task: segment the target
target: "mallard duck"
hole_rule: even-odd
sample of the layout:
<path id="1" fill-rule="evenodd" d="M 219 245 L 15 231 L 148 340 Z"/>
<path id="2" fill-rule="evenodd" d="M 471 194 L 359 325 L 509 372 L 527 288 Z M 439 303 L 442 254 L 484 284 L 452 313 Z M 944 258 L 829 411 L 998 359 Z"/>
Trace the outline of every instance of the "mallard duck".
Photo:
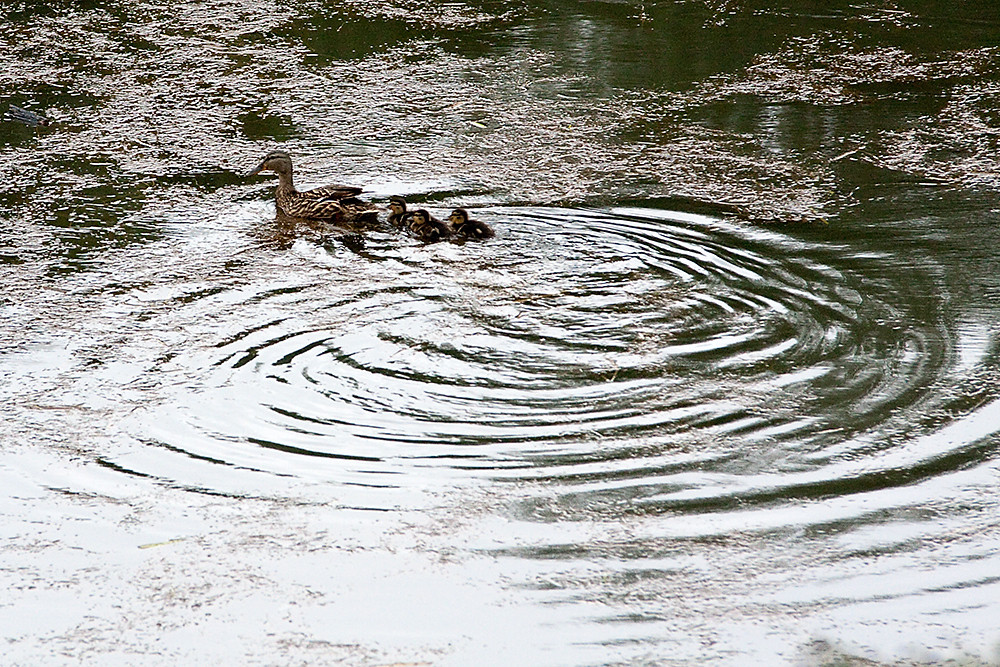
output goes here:
<path id="1" fill-rule="evenodd" d="M 467 239 L 484 239 L 491 238 L 495 236 L 493 229 L 487 224 L 478 220 L 470 220 L 468 212 L 462 208 L 458 208 L 453 211 L 449 217 L 449 221 L 455 235 L 463 237 Z"/>
<path id="2" fill-rule="evenodd" d="M 418 209 L 412 212 L 412 218 L 408 226 L 409 232 L 419 239 L 427 243 L 432 243 L 444 240 L 451 236 L 451 230 L 448 224 L 434 217 L 425 209 Z"/>
<path id="3" fill-rule="evenodd" d="M 275 195 L 277 208 L 287 216 L 300 218 L 330 220 L 338 222 L 373 222 L 377 220 L 377 210 L 372 204 L 356 199 L 362 191 L 361 187 L 342 185 L 330 185 L 303 192 L 297 191 L 293 183 L 291 155 L 283 151 L 271 151 L 257 167 L 248 173 L 247 178 L 263 171 L 273 171 L 279 176 L 279 182 Z"/>
<path id="4" fill-rule="evenodd" d="M 390 215 L 388 217 L 388 222 L 398 229 L 404 229 L 408 228 L 413 216 L 413 212 L 407 210 L 407 204 L 404 198 L 400 196 L 391 196 L 389 200 Z"/>

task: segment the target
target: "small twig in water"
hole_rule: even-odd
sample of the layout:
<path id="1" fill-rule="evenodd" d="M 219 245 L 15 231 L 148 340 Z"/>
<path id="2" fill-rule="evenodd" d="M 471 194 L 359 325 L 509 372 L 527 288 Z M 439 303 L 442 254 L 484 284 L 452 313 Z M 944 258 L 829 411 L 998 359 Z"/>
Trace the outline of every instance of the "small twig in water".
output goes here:
<path id="1" fill-rule="evenodd" d="M 3 114 L 3 121 L 20 122 L 31 127 L 44 126 L 49 126 L 53 123 L 50 119 L 30 111 L 21 108 L 11 104 L 8 111 Z"/>

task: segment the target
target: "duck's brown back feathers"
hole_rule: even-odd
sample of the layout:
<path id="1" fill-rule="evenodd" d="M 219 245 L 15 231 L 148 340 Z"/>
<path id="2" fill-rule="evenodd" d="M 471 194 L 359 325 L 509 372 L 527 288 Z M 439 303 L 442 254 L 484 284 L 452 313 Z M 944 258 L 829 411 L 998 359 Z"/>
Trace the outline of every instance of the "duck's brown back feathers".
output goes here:
<path id="1" fill-rule="evenodd" d="M 494 230 L 487 224 L 478 220 L 466 220 L 454 227 L 454 232 L 457 236 L 461 236 L 468 239 L 475 239 L 479 240 L 491 238 L 495 236 Z"/>

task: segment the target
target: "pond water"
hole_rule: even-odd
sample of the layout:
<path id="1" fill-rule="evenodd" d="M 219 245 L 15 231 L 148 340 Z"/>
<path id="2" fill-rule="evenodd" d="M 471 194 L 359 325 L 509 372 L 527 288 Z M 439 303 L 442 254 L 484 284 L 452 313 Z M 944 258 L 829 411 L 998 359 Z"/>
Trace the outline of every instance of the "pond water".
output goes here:
<path id="1" fill-rule="evenodd" d="M 1000 463 L 1000 210 L 999 206 L 1000 12 L 920 2 L 413 2 L 409 0 L 106 2 L 6 3 L 1 28 L 0 112 L 12 103 L 52 117 L 51 128 L 0 123 L 0 500 L 3 651 L 6 664 L 348 664 L 367 665 L 996 664 L 1000 659 Z M 489 242 L 424 244 L 385 229 L 345 236 L 274 216 L 273 179 L 241 176 L 274 147 L 292 153 L 299 187 L 356 182 L 376 204 L 398 193 L 442 216 L 461 204 L 498 231 Z"/>

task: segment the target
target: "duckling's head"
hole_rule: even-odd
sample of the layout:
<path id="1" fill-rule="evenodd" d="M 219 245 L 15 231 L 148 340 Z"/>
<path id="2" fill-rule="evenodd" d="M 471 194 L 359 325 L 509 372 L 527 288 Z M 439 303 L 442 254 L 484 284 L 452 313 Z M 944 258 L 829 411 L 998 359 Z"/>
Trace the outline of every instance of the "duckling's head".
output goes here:
<path id="1" fill-rule="evenodd" d="M 252 170 L 246 175 L 247 177 L 255 175 L 263 171 L 271 171 L 280 174 L 290 174 L 292 170 L 292 164 L 290 155 L 287 152 L 276 150 L 269 153 L 256 168 Z"/>
<path id="2" fill-rule="evenodd" d="M 389 198 L 389 207 L 393 214 L 400 215 L 406 212 L 406 202 L 404 198 L 399 196 L 393 196 Z"/>
<path id="3" fill-rule="evenodd" d="M 463 208 L 458 208 L 453 210 L 449 217 L 449 221 L 454 225 L 460 225 L 466 223 L 469 219 L 468 212 Z"/>
<path id="4" fill-rule="evenodd" d="M 430 219 L 430 213 L 425 209 L 418 209 L 413 212 L 413 225 L 417 226 L 426 224 Z"/>

